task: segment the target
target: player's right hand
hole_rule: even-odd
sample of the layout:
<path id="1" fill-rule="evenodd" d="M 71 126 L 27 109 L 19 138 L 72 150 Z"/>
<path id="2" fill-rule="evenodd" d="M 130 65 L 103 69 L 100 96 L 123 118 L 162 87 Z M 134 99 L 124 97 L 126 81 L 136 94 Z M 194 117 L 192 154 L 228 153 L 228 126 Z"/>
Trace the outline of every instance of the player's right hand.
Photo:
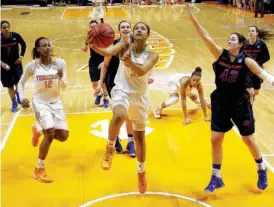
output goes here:
<path id="1" fill-rule="evenodd" d="M 98 95 L 101 91 L 102 87 L 102 84 L 98 83 L 98 85 L 94 91 L 94 97 Z"/>
<path id="2" fill-rule="evenodd" d="M 10 66 L 7 64 L 2 64 L 2 67 L 6 70 L 10 70 Z"/>
<path id="3" fill-rule="evenodd" d="M 191 119 L 187 118 L 184 120 L 184 125 L 187 125 L 191 123 Z"/>
<path id="4" fill-rule="evenodd" d="M 30 107 L 30 104 L 28 99 L 23 99 L 22 102 L 22 107 L 25 109 Z"/>
<path id="5" fill-rule="evenodd" d="M 103 66 L 104 62 L 103 62 L 99 64 L 98 67 L 99 71 Z"/>
<path id="6" fill-rule="evenodd" d="M 83 52 L 87 52 L 88 50 L 88 46 L 86 44 L 82 49 Z"/>

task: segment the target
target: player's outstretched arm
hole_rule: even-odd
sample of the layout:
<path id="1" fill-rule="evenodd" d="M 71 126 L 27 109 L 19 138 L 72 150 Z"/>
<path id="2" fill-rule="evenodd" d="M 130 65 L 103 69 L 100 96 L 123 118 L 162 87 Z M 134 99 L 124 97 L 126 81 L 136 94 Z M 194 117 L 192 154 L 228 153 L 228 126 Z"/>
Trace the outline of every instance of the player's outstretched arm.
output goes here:
<path id="1" fill-rule="evenodd" d="M 274 76 L 270 74 L 260 67 L 257 62 L 250 58 L 245 58 L 245 63 L 251 72 L 260 77 L 264 80 L 266 81 L 273 86 L 274 86 Z"/>
<path id="2" fill-rule="evenodd" d="M 187 7 L 189 14 L 190 19 L 199 35 L 204 41 L 206 45 L 210 51 L 214 56 L 217 60 L 221 54 L 222 54 L 223 50 L 220 46 L 219 47 L 211 37 L 207 31 L 202 26 L 194 16 L 192 13 L 190 8 L 188 4 L 187 3 Z"/>
<path id="3" fill-rule="evenodd" d="M 122 51 L 125 46 L 125 43 L 121 42 L 118 43 L 114 45 L 112 45 L 106 48 L 100 48 L 92 44 L 90 44 L 90 47 L 97 53 L 98 53 L 103 56 L 112 56 L 116 55 Z"/>

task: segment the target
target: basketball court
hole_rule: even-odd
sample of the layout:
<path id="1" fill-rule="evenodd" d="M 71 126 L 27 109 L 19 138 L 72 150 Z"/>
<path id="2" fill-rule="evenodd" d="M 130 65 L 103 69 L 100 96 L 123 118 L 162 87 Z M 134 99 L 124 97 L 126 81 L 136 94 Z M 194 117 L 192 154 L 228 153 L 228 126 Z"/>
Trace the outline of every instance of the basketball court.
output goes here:
<path id="1" fill-rule="evenodd" d="M 38 149 L 31 146 L 31 126 L 34 122 L 33 111 L 20 109 L 15 115 L 10 112 L 10 102 L 6 89 L 1 90 L 1 198 L 1 206 L 6 207 L 112 207 L 196 207 L 200 206 L 229 207 L 234 206 L 245 207 L 274 207 L 274 108 L 274 89 L 265 83 L 254 105 L 254 110 L 256 121 L 256 138 L 259 143 L 268 167 L 269 187 L 262 193 L 256 189 L 257 175 L 255 162 L 235 129 L 227 133 L 224 143 L 224 156 L 222 175 L 226 186 L 214 195 L 205 195 L 202 190 L 208 184 L 211 172 L 210 124 L 203 121 L 203 112 L 188 101 L 189 113 L 193 123 L 187 126 L 183 126 L 183 115 L 180 104 L 163 111 L 163 119 L 155 120 L 150 113 L 146 131 L 147 151 L 146 167 L 148 186 L 148 193 L 142 196 L 137 192 L 136 159 L 130 158 L 127 153 L 114 155 L 112 170 L 106 171 L 101 169 L 100 164 L 105 148 L 111 111 L 94 105 L 93 91 L 90 83 L 87 65 L 90 53 L 81 52 L 91 16 L 92 7 L 21 8 L 2 8 L 2 20 L 10 21 L 12 31 L 18 32 L 27 43 L 27 50 L 22 64 L 26 65 L 31 59 L 31 52 L 36 38 L 44 36 L 51 40 L 55 54 L 65 59 L 67 63 L 68 87 L 62 95 L 63 102 L 69 125 L 70 135 L 65 143 L 53 142 L 46 163 L 47 173 L 55 180 L 49 184 L 41 183 L 31 177 L 36 164 Z M 197 66 L 202 66 L 205 95 L 209 98 L 210 93 L 214 90 L 214 76 L 211 64 L 214 60 L 191 24 L 184 6 L 115 6 L 105 13 L 105 22 L 113 26 L 116 32 L 119 21 L 126 19 L 133 23 L 143 21 L 149 24 L 152 30 L 148 43 L 148 49 L 158 52 L 160 57 L 153 74 L 155 81 L 150 86 L 150 97 L 153 110 L 167 97 L 167 80 L 170 75 L 177 72 L 190 72 Z M 229 33 L 236 31 L 247 35 L 248 25 L 257 25 L 258 27 L 274 31 L 274 26 L 269 19 L 274 18 L 267 16 L 263 19 L 253 19 L 251 13 L 221 7 L 211 4 L 198 4 L 193 8 L 195 15 L 210 34 L 221 46 L 225 47 Z M 26 97 L 31 98 L 33 93 L 33 82 L 29 80 L 26 87 Z M 124 149 L 127 143 L 126 129 L 122 127 L 120 135 Z M 273 56 L 265 66 L 266 70 L 274 74 Z M 274 54 L 274 40 L 267 42 L 270 54 Z"/>

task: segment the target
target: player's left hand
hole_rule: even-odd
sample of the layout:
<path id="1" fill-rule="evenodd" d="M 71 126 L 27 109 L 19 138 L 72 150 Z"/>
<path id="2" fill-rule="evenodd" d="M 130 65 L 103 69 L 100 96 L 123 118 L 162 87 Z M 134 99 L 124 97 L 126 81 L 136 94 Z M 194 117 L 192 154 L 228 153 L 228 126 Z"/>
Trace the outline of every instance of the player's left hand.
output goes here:
<path id="1" fill-rule="evenodd" d="M 63 76 L 63 70 L 61 69 L 57 69 L 57 74 L 58 80 L 61 80 Z"/>
<path id="2" fill-rule="evenodd" d="M 21 64 L 22 62 L 22 57 L 19 57 L 15 62 L 15 64 Z"/>
<path id="3" fill-rule="evenodd" d="M 154 81 L 155 80 L 149 77 L 148 80 L 148 84 L 152 84 Z"/>
<path id="4" fill-rule="evenodd" d="M 205 116 L 205 121 L 208 122 L 212 121 L 211 120 L 211 118 L 207 116 L 206 118 Z"/>

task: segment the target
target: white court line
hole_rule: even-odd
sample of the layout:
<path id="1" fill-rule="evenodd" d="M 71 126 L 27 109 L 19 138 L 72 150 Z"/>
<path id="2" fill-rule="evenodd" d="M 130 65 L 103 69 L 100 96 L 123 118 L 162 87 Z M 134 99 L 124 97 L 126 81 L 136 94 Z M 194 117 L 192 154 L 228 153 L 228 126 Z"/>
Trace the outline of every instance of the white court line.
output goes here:
<path id="1" fill-rule="evenodd" d="M 67 7 L 67 9 L 86 9 L 86 7 L 80 6 L 78 7 Z"/>
<path id="2" fill-rule="evenodd" d="M 31 10 L 48 10 L 50 8 L 48 7 L 30 7 Z"/>
<path id="3" fill-rule="evenodd" d="M 274 167 L 265 159 L 264 158 L 264 162 L 268 168 L 269 168 L 272 173 L 274 173 Z M 242 137 L 239 132 L 237 128 L 234 126 L 233 125 L 233 129 L 240 138 Z"/>
<path id="4" fill-rule="evenodd" d="M 1 10 L 12 10 L 12 8 L 2 8 L 1 6 Z"/>
<path id="5" fill-rule="evenodd" d="M 110 113 L 113 111 L 109 110 L 105 110 L 107 111 L 91 111 L 75 112 L 68 112 L 64 114 L 69 115 L 75 115 L 90 114 L 97 114 L 106 113 Z M 33 114 L 22 114 L 18 116 L 22 117 L 26 117 L 33 116 Z"/>
<path id="6" fill-rule="evenodd" d="M 77 69 L 76 71 L 79 72 L 88 66 L 88 64 L 85 64 L 85 65 Z"/>
<path id="7" fill-rule="evenodd" d="M 1 123 L 0 126 L 10 125 L 12 123 Z"/>
<path id="8" fill-rule="evenodd" d="M 202 201 L 198 200 L 197 199 L 182 195 L 178 194 L 176 194 L 165 192 L 147 192 L 143 195 L 142 195 L 138 192 L 129 192 L 125 193 L 120 193 L 106 196 L 98 198 L 94 200 L 92 200 L 86 203 L 79 206 L 80 207 L 87 207 L 105 200 L 108 200 L 114 198 L 128 196 L 136 195 L 140 196 L 153 195 L 169 197 L 172 197 L 186 200 L 190 201 L 194 203 L 200 204 L 201 206 L 208 207 L 212 207 L 212 206 Z"/>
<path id="9" fill-rule="evenodd" d="M 3 140 L 1 141 L 0 146 L 0 151 L 1 153 L 4 148 L 7 142 L 11 132 L 13 128 L 20 113 L 23 109 L 21 108 L 15 115 L 13 118 L 13 119 L 10 126 L 9 127 L 5 135 Z"/>
<path id="10" fill-rule="evenodd" d="M 67 8 L 63 11 L 61 18 L 62 21 L 66 12 Z"/>
<path id="11" fill-rule="evenodd" d="M 74 115 L 89 114 L 93 114 L 108 113 L 112 113 L 112 110 L 107 110 L 103 111 L 91 111 L 75 112 L 70 112 L 64 113 L 67 115 Z M 168 108 L 164 110 L 167 111 L 171 111 L 178 110 L 182 110 L 182 108 L 180 107 L 175 107 L 173 108 Z M 18 116 L 23 117 L 33 116 L 33 114 L 22 114 Z"/>
<path id="12" fill-rule="evenodd" d="M 89 87 L 92 85 L 69 85 L 71 86 L 67 86 L 67 88 L 72 88 L 85 87 Z M 26 85 L 27 87 L 31 87 L 33 88 L 27 88 L 23 91 L 31 91 L 35 90 L 34 85 L 33 87 L 29 85 L 27 83 Z M 0 94 L 3 95 L 9 93 L 6 91 L 2 91 L 2 89 Z"/>
<path id="13" fill-rule="evenodd" d="M 274 154 L 262 154 L 263 157 L 274 157 Z"/>

